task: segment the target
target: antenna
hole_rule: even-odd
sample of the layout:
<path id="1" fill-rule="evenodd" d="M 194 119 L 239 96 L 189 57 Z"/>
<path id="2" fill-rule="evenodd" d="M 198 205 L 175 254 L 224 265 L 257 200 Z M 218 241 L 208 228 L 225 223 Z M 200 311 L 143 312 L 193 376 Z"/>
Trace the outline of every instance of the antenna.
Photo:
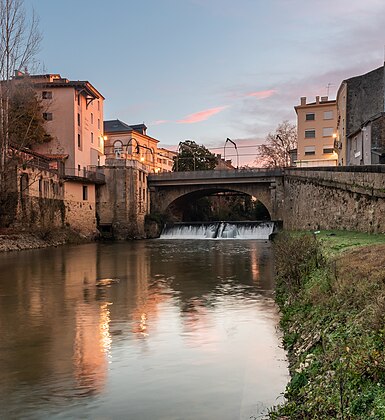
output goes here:
<path id="1" fill-rule="evenodd" d="M 335 86 L 335 85 L 329 82 L 326 87 L 327 95 L 329 97 L 330 88 L 331 86 Z"/>

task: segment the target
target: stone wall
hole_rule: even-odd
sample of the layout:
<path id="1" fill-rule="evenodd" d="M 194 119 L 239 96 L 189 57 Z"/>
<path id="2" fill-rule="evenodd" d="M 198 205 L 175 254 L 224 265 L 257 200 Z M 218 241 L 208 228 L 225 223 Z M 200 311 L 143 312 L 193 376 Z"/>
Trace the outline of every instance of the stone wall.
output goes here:
<path id="1" fill-rule="evenodd" d="M 363 75 L 351 78 L 346 80 L 347 86 L 347 102 L 346 106 L 347 112 L 346 131 L 347 137 L 360 128 L 363 123 L 378 114 L 384 111 L 384 66 Z"/>
<path id="2" fill-rule="evenodd" d="M 142 170 L 135 167 L 117 166 L 105 166 L 103 170 L 106 180 L 106 184 L 97 188 L 97 216 L 99 225 L 102 231 L 107 226 L 111 228 L 114 239 L 124 239 L 145 238 L 145 233 L 144 222 L 148 207 L 148 201 L 149 197 L 147 187 L 147 174 Z"/>
<path id="3" fill-rule="evenodd" d="M 316 170 L 286 170 L 284 180 L 285 207 L 284 216 L 284 228 L 289 230 L 302 229 L 316 230 L 321 229 L 330 229 L 351 230 L 376 233 L 385 233 L 385 173 L 328 171 Z"/>

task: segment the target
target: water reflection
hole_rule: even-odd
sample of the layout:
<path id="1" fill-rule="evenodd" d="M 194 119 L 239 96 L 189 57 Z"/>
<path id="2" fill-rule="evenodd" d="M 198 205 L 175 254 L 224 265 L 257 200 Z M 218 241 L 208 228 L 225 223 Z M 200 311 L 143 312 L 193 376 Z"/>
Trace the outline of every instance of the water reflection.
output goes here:
<path id="1" fill-rule="evenodd" d="M 255 404 L 270 405 L 284 388 L 286 371 L 275 330 L 277 316 L 271 297 L 273 281 L 271 252 L 268 244 L 251 241 L 219 241 L 171 242 L 158 240 L 127 243 L 94 244 L 0 255 L 0 391 L 1 400 L 0 417 L 47 416 L 89 417 L 103 415 L 128 418 L 245 418 L 256 413 Z M 268 392 L 265 385 L 266 379 L 270 384 Z"/>

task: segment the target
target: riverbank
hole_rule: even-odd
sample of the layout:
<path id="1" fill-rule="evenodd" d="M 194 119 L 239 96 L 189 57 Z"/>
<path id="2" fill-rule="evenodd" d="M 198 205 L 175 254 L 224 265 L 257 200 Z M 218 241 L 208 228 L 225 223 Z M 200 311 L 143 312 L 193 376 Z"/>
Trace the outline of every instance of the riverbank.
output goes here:
<path id="1" fill-rule="evenodd" d="M 283 406 L 277 407 L 269 414 L 271 419 L 309 419 L 385 419 L 385 235 L 370 235 L 336 231 L 332 232 L 321 232 L 317 235 L 296 234 L 292 235 L 283 234 L 275 243 L 277 278 L 276 299 L 281 311 L 281 324 L 284 346 L 288 353 L 291 379 L 285 391 L 286 402 Z"/>
<path id="2" fill-rule="evenodd" d="M 51 247 L 55 247 L 69 243 L 76 244 L 88 242 L 94 239 L 80 234 L 70 229 L 43 230 L 25 231 L 26 232 L 15 231 L 8 229 L 2 229 L 0 232 L 0 252 L 4 252 L 42 248 Z"/>

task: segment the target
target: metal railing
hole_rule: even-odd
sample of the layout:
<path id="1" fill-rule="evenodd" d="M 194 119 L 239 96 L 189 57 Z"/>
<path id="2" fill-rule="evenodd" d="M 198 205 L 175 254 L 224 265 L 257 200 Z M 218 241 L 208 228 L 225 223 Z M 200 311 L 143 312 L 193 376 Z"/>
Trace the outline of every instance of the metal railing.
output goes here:
<path id="1" fill-rule="evenodd" d="M 72 178 L 79 178 L 89 181 L 97 183 L 105 183 L 105 175 L 102 173 L 97 171 L 96 168 L 89 167 L 88 169 L 82 168 L 84 169 L 74 168 L 65 168 L 63 174 L 62 172 L 62 177 L 71 179 Z"/>

